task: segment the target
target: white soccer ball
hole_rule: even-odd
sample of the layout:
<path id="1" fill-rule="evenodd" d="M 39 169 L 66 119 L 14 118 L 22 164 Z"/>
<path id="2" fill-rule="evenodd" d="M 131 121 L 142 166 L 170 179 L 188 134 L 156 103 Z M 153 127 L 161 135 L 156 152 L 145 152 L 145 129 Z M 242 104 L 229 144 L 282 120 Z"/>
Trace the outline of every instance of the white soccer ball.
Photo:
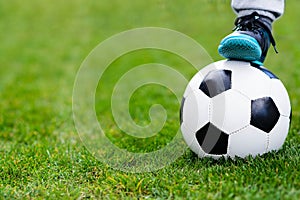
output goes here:
<path id="1" fill-rule="evenodd" d="M 249 155 L 254 157 L 281 148 L 288 134 L 291 118 L 291 107 L 288 94 L 282 82 L 272 73 L 264 67 L 253 65 L 248 62 L 238 61 L 227 61 L 223 60 L 211 64 L 201 70 L 192 78 L 187 87 L 183 96 L 180 112 L 181 130 L 185 141 L 192 151 L 196 153 L 199 157 L 212 157 L 217 159 L 221 157 L 239 157 L 244 158 Z"/>

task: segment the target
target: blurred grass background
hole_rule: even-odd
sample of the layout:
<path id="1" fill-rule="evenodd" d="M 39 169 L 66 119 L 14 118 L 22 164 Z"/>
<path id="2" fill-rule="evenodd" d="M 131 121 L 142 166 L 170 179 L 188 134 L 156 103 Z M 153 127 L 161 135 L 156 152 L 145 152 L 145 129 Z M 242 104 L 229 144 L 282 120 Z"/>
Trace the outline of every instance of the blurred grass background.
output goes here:
<path id="1" fill-rule="evenodd" d="M 292 0 L 287 2 L 285 15 L 274 24 L 274 34 L 280 53 L 276 56 L 271 47 L 265 65 L 281 78 L 289 92 L 293 108 L 293 120 L 291 130 L 283 149 L 277 153 L 272 153 L 255 159 L 231 161 L 213 161 L 209 159 L 199 160 L 189 151 L 174 163 L 157 172 L 141 174 L 131 174 L 113 170 L 95 159 L 83 146 L 75 129 L 72 118 L 72 92 L 74 80 L 81 63 L 88 54 L 97 44 L 115 34 L 129 29 L 149 26 L 170 28 L 188 35 L 200 43 L 215 60 L 223 59 L 217 54 L 217 47 L 222 37 L 231 32 L 235 16 L 231 9 L 229 0 L 173 1 L 169 0 L 129 1 L 113 0 L 90 1 L 76 0 L 68 2 L 46 0 L 42 1 L 34 0 L 26 2 L 17 0 L 8 1 L 0 0 L 0 152 L 0 199 L 20 198 L 55 199 L 109 198 L 118 199 L 122 198 L 203 199 L 294 199 L 300 198 L 299 154 L 300 68 L 300 48 L 298 44 L 300 29 L 297 20 L 300 16 L 298 1 Z M 173 99 L 172 94 L 165 96 L 166 90 L 159 90 L 151 95 L 152 87 L 137 91 L 135 100 L 131 105 L 138 108 L 131 113 L 141 117 L 143 123 L 147 123 L 148 107 L 152 104 L 152 100 L 161 102 L 170 111 L 171 121 L 164 129 L 163 136 L 140 142 L 123 136 L 117 128 L 112 126 L 111 139 L 124 148 L 139 151 L 144 150 L 145 144 L 151 144 L 146 151 L 158 149 L 166 145 L 173 135 L 173 130 L 177 130 L 178 110 L 179 106 L 175 99 L 170 103 L 169 97 Z M 161 52 L 143 51 L 117 61 L 113 66 L 121 68 L 125 62 L 127 68 L 135 64 L 150 62 L 165 62 L 175 66 L 190 79 L 195 72 L 181 66 L 185 63 L 172 55 Z M 102 110 L 101 94 L 98 94 L 96 109 L 100 119 L 102 113 L 106 117 L 110 115 L 108 111 Z M 112 70 L 107 72 L 107 79 L 116 71 Z M 145 99 L 145 93 L 150 97 Z"/>

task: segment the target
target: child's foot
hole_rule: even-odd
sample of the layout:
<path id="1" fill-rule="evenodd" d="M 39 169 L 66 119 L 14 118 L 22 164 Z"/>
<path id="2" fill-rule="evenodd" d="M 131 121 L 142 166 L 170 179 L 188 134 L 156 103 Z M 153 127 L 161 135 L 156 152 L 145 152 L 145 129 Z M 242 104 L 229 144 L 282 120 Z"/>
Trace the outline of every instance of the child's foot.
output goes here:
<path id="1" fill-rule="evenodd" d="M 255 12 L 250 15 L 238 18 L 235 22 L 236 27 L 234 32 L 225 37 L 221 42 L 218 48 L 220 55 L 228 59 L 232 59 L 250 61 L 255 62 L 262 65 L 265 59 L 268 50 L 271 42 L 277 53 L 275 41 L 272 35 L 271 30 L 271 20 L 263 16 L 257 15 L 259 14 Z"/>

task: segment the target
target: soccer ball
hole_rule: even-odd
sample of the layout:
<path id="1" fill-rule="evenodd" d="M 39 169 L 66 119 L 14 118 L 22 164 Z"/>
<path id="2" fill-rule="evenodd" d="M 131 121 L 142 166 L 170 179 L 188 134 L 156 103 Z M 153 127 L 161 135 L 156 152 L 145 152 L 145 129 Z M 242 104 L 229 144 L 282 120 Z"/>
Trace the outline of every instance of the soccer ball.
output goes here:
<path id="1" fill-rule="evenodd" d="M 288 94 L 283 84 L 274 74 L 264 67 L 241 61 L 227 61 L 223 60 L 211 64 L 199 71 L 190 81 L 184 93 L 181 105 L 180 114 L 181 130 L 185 141 L 192 151 L 196 153 L 199 157 L 212 157 L 216 159 L 223 157 L 239 157 L 244 158 L 248 156 L 254 157 L 281 148 L 288 134 L 291 118 L 291 107 Z"/>

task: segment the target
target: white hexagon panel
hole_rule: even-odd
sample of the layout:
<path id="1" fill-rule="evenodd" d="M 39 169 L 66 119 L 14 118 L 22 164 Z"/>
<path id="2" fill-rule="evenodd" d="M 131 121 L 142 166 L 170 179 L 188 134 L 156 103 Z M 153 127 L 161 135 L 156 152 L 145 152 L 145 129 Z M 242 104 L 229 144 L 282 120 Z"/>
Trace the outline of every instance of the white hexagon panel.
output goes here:
<path id="1" fill-rule="evenodd" d="M 193 152 L 194 152 L 198 155 L 202 157 L 205 156 L 205 152 L 202 149 L 196 138 L 196 137 L 195 133 L 185 126 L 184 122 L 182 125 L 181 123 L 181 130 L 183 133 L 184 139 L 186 143 Z"/>
<path id="2" fill-rule="evenodd" d="M 239 130 L 246 126 L 250 124 L 251 110 L 251 101 L 245 96 L 239 92 L 231 89 L 226 91 L 223 93 L 213 98 L 210 105 L 210 120 L 213 124 L 227 133 L 230 134 Z"/>
<path id="3" fill-rule="evenodd" d="M 268 151 L 277 150 L 279 150 L 282 146 L 288 134 L 290 120 L 289 117 L 281 116 L 273 129 L 269 134 L 268 136 L 269 138 Z"/>
<path id="4" fill-rule="evenodd" d="M 254 157 L 266 153 L 267 147 L 267 134 L 264 132 L 254 127 L 250 126 L 249 126 L 229 136 L 228 155 L 233 158 L 236 156 L 239 157 L 243 158 L 250 155 Z"/>
<path id="5" fill-rule="evenodd" d="M 203 93 L 199 90 L 192 90 L 187 97 L 183 98 L 181 108 L 181 123 L 184 123 L 186 127 L 190 129 L 191 131 L 195 132 L 198 130 L 207 123 L 209 122 L 209 112 L 210 98 L 209 98 Z"/>
<path id="6" fill-rule="evenodd" d="M 285 116 L 290 117 L 291 111 L 291 106 L 288 93 L 281 81 L 278 79 L 272 79 L 271 83 L 270 92 L 270 96 L 274 101 L 278 109 L 280 114 Z"/>
<path id="7" fill-rule="evenodd" d="M 254 67 L 250 66 L 249 62 L 248 64 L 242 64 L 247 66 L 240 66 L 241 61 L 240 63 L 239 61 L 238 65 L 233 65 L 232 68 L 234 68 L 234 72 L 232 76 L 232 88 L 237 90 L 247 96 L 251 99 L 255 99 L 263 97 L 269 94 L 270 86 L 270 78 L 264 73 L 263 73 L 258 69 Z"/>

